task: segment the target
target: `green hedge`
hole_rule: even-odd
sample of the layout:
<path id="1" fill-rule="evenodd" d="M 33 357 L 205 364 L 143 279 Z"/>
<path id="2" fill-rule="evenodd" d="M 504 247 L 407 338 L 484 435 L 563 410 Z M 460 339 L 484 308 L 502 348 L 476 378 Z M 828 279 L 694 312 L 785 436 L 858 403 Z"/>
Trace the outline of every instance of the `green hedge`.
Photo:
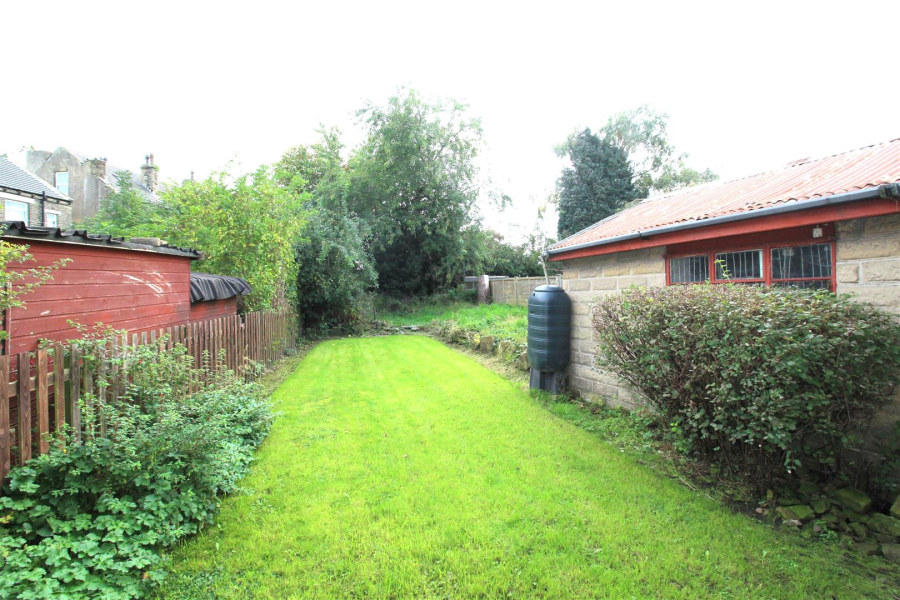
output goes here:
<path id="1" fill-rule="evenodd" d="M 635 288 L 601 299 L 594 308 L 593 322 L 601 367 L 616 373 L 642 392 L 670 426 L 679 449 L 705 457 L 753 480 L 762 489 L 777 472 L 792 472 L 801 466 L 837 470 L 842 453 L 851 443 L 850 431 L 865 427 L 875 410 L 888 401 L 900 368 L 900 327 L 889 315 L 846 296 L 788 288 L 705 284 L 659 288 Z"/>

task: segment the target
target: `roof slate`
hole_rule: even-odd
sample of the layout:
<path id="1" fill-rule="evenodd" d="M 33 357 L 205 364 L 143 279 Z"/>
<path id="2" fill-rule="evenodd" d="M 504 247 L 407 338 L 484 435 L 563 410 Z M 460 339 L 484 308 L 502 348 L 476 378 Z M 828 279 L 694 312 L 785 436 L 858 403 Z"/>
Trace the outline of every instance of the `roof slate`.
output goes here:
<path id="1" fill-rule="evenodd" d="M 827 196 L 900 182 L 900 138 L 886 142 L 814 160 L 797 161 L 784 168 L 725 182 L 713 182 L 649 198 L 555 244 L 551 249 L 556 250 L 675 224 L 700 221 L 731 214 L 746 213 L 783 204 L 806 201 Z"/>
<path id="2" fill-rule="evenodd" d="M 65 201 L 72 203 L 71 198 L 38 177 L 19 167 L 5 157 L 0 156 L 0 186 L 20 191 L 39 195 L 46 192 L 47 197 Z"/>

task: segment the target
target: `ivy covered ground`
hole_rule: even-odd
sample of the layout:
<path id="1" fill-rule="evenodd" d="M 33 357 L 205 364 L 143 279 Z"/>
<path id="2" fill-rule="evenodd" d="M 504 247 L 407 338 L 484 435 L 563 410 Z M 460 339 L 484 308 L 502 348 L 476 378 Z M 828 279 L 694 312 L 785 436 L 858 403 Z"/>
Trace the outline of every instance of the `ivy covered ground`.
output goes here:
<path id="1" fill-rule="evenodd" d="M 635 457 L 555 414 L 518 387 L 462 355 L 422 335 L 335 340 L 316 347 L 275 394 L 280 415 L 251 474 L 243 482 L 244 492 L 226 499 L 216 525 L 178 549 L 162 595 L 173 598 L 891 598 L 898 574 L 878 558 L 848 557 L 836 544 L 813 542 L 791 533 L 783 533 L 736 513 L 639 463 Z"/>

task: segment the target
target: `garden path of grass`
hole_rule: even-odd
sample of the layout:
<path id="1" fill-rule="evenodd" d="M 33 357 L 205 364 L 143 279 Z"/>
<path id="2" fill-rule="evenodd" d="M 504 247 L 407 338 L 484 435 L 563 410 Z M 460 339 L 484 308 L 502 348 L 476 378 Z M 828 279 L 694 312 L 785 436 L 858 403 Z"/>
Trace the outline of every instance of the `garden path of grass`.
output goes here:
<path id="1" fill-rule="evenodd" d="M 890 598 L 889 584 L 845 561 L 838 547 L 805 541 L 740 516 L 658 474 L 589 433 L 547 412 L 523 391 L 469 359 L 424 336 L 397 336 L 331 341 L 316 347 L 274 395 L 281 414 L 259 454 L 259 462 L 243 483 L 247 492 L 225 499 L 218 523 L 174 552 L 173 573 L 163 592 L 170 598 Z"/>

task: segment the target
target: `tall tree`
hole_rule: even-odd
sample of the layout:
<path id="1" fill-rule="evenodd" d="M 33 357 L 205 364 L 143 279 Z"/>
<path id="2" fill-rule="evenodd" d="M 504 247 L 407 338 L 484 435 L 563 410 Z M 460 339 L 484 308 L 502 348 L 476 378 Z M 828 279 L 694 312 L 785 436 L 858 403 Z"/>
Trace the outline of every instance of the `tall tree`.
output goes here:
<path id="1" fill-rule="evenodd" d="M 461 234 L 474 220 L 473 207 L 479 192 L 475 161 L 481 142 L 481 128 L 478 120 L 465 117 L 466 106 L 453 101 L 427 103 L 414 90 L 402 90 L 383 107 L 370 104 L 358 113 L 368 128 L 368 138 L 349 160 L 350 180 L 347 198 L 348 208 L 368 222 L 373 234 L 373 250 L 381 292 L 401 295 L 428 294 L 440 289 L 462 274 L 465 262 L 465 244 Z"/>
<path id="2" fill-rule="evenodd" d="M 371 234 L 367 223 L 348 209 L 346 199 L 348 175 L 346 166 L 341 159 L 342 146 L 337 129 L 323 130 L 320 141 L 307 146 L 297 146 L 286 152 L 276 167 L 276 178 L 283 187 L 308 191 L 311 212 L 294 250 L 298 265 L 296 287 L 298 312 L 306 329 L 312 329 L 351 325 L 361 319 L 366 297 L 378 284 L 371 253 Z"/>
<path id="3" fill-rule="evenodd" d="M 717 175 L 708 169 L 701 172 L 686 166 L 685 162 L 688 157 L 686 153 L 677 154 L 674 147 L 668 139 L 668 115 L 645 105 L 633 110 L 621 112 L 611 116 L 599 134 L 627 153 L 634 172 L 634 182 L 637 189 L 639 198 L 645 198 L 652 192 L 666 192 L 718 179 Z"/>
<path id="4" fill-rule="evenodd" d="M 310 145 L 300 145 L 292 148 L 285 152 L 279 162 L 275 164 L 275 180 L 284 187 L 291 187 L 300 191 L 313 192 L 324 178 L 338 176 L 343 166 L 341 152 L 344 146 L 340 140 L 340 131 L 336 128 L 326 129 L 322 126 L 318 131 L 321 137 L 319 141 Z"/>
<path id="5" fill-rule="evenodd" d="M 615 213 L 637 197 L 638 192 L 633 180 L 634 175 L 626 152 L 606 138 L 602 138 L 587 129 L 571 136 L 560 151 L 569 158 L 572 166 L 565 168 L 557 182 L 557 191 L 559 199 L 559 212 L 558 231 L 560 238 L 565 238 Z"/>

